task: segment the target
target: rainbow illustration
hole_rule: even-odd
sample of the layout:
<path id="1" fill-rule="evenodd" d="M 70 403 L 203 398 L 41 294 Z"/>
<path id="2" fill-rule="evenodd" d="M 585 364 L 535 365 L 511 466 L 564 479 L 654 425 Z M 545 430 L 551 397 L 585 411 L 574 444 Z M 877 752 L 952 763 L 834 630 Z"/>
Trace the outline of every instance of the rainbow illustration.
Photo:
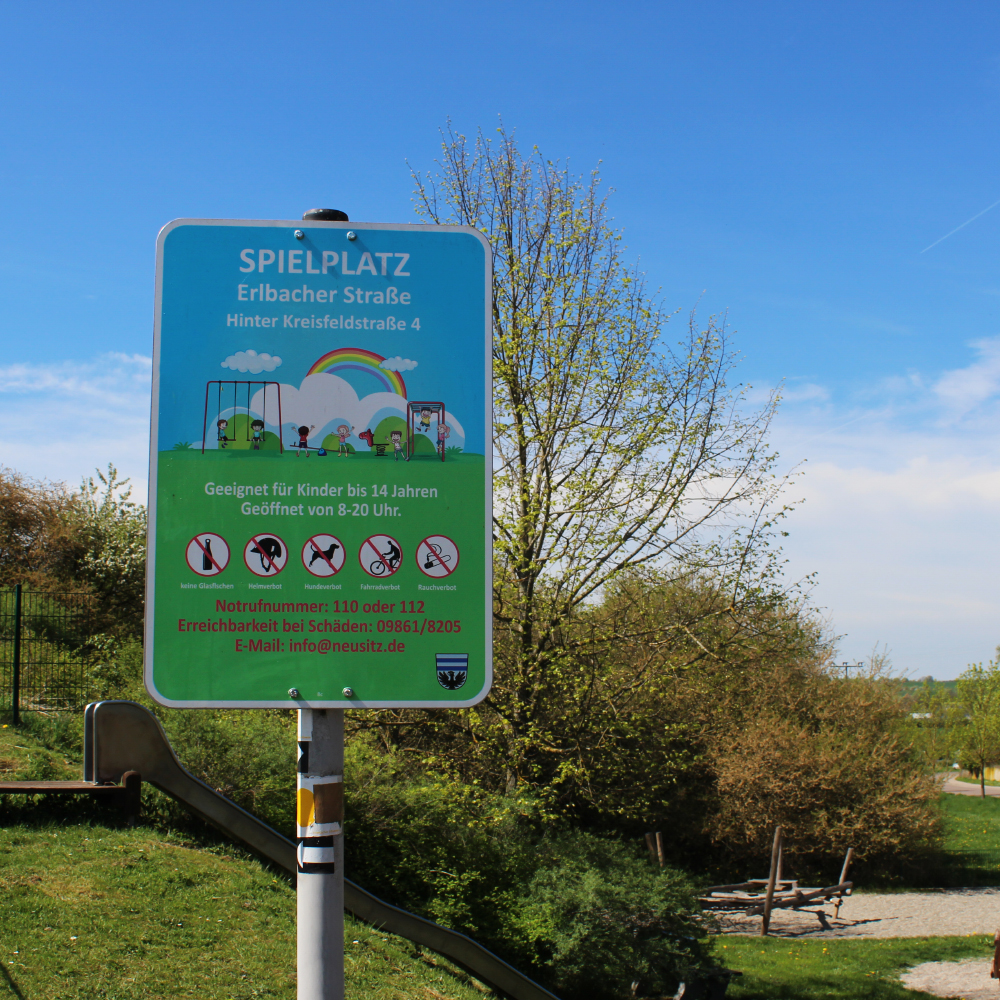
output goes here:
<path id="1" fill-rule="evenodd" d="M 340 348 L 326 354 L 316 361 L 306 374 L 311 375 L 325 372 L 333 374 L 343 370 L 355 370 L 369 373 L 378 378 L 387 392 L 392 392 L 406 399 L 407 393 L 404 379 L 400 373 L 384 369 L 379 366 L 386 359 L 373 352 L 356 348 Z"/>

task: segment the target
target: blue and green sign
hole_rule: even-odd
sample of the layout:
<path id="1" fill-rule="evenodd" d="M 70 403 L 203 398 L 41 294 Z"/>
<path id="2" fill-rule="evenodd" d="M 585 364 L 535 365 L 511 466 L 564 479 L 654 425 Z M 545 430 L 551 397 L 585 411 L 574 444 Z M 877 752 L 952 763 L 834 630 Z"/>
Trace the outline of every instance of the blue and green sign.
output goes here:
<path id="1" fill-rule="evenodd" d="M 150 482 L 145 684 L 156 700 L 175 707 L 461 707 L 484 698 L 491 681 L 490 544 L 490 409 L 491 253 L 486 239 L 472 228 L 315 222 L 180 220 L 165 226 L 158 239 Z"/>

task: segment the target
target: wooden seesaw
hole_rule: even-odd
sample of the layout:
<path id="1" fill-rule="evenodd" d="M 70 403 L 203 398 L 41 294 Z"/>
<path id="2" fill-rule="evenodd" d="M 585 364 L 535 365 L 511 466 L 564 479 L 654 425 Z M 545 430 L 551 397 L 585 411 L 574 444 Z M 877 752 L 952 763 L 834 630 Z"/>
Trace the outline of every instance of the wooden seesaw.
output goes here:
<path id="1" fill-rule="evenodd" d="M 854 848 L 848 848 L 838 884 L 825 887 L 802 888 L 797 879 L 782 879 L 783 851 L 783 831 L 779 826 L 775 831 L 770 871 L 768 879 L 750 879 L 742 883 L 707 887 L 698 898 L 704 910 L 741 911 L 749 916 L 762 915 L 761 936 L 767 935 L 772 911 L 778 908 L 798 909 L 833 902 L 835 920 L 839 915 L 839 910 L 845 897 L 852 895 L 853 882 L 846 881 L 853 858 Z M 809 911 L 816 913 L 825 929 L 830 929 L 823 911 Z"/>

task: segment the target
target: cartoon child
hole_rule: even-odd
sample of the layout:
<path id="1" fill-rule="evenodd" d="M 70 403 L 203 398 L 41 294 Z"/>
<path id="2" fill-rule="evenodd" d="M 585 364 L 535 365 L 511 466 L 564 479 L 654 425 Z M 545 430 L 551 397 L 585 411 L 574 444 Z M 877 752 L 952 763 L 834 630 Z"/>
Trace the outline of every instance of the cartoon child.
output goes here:
<path id="1" fill-rule="evenodd" d="M 308 446 L 308 437 L 310 430 L 309 426 L 304 425 L 297 427 L 297 432 L 299 436 L 298 449 L 297 455 L 301 455 L 302 451 L 304 450 L 308 458 L 309 455 Z"/>
<path id="2" fill-rule="evenodd" d="M 264 433 L 264 421 L 256 417 L 251 423 L 251 438 L 253 450 L 260 450 L 263 441 Z"/>
<path id="3" fill-rule="evenodd" d="M 442 421 L 438 425 L 437 433 L 438 449 L 439 453 L 443 460 L 445 453 L 446 442 L 450 434 L 450 427 Z"/>
<path id="4" fill-rule="evenodd" d="M 399 458 L 402 453 L 402 432 L 398 430 L 393 430 L 390 434 L 391 441 L 393 446 L 394 456 L 394 461 L 398 462 Z M 404 457 L 403 461 L 408 461 L 408 457 Z"/>
<path id="5" fill-rule="evenodd" d="M 419 427 L 416 429 L 421 430 L 425 433 L 429 433 L 431 414 L 431 410 L 425 407 L 421 410 Z"/>
<path id="6" fill-rule="evenodd" d="M 347 440 L 354 428 L 346 424 L 341 424 L 337 429 L 339 444 L 338 457 L 350 454 L 347 442 Z"/>
<path id="7" fill-rule="evenodd" d="M 217 427 L 218 447 L 224 450 L 227 446 L 227 438 L 226 434 L 228 425 L 228 420 L 224 419 L 219 419 L 217 422 Z"/>

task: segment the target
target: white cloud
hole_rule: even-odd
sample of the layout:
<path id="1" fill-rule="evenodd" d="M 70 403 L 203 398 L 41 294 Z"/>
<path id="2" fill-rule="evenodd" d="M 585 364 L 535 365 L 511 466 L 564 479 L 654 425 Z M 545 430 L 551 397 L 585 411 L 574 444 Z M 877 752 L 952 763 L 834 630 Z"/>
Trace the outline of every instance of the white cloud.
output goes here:
<path id="1" fill-rule="evenodd" d="M 989 658 L 1000 639 L 1000 599 L 996 569 L 1000 559 L 1000 467 L 959 457 L 944 459 L 923 456 L 906 461 L 894 468 L 848 467 L 831 462 L 810 462 L 794 488 L 807 502 L 790 518 L 785 550 L 790 559 L 789 574 L 793 579 L 817 570 L 819 579 L 813 598 L 828 611 L 834 631 L 843 634 L 840 653 L 852 660 L 864 658 L 878 642 L 887 644 L 897 667 L 917 676 L 955 677 L 968 663 Z"/>
<path id="2" fill-rule="evenodd" d="M 800 385 L 785 386 L 781 392 L 782 400 L 789 403 L 798 402 L 821 402 L 829 399 L 829 391 L 823 386 L 813 383 L 804 383 Z"/>
<path id="3" fill-rule="evenodd" d="M 227 357 L 221 364 L 222 367 L 245 373 L 258 374 L 262 372 L 269 372 L 273 371 L 282 364 L 282 358 L 265 353 L 258 354 L 256 351 L 248 349 Z"/>
<path id="4" fill-rule="evenodd" d="M 0 421 L 5 431 L 0 463 L 32 477 L 65 481 L 72 485 L 111 462 L 134 482 L 134 497 L 144 502 L 147 490 L 151 359 L 145 356 L 109 353 L 87 361 L 70 361 L 52 365 L 16 364 L 0 367 Z"/>
<path id="5" fill-rule="evenodd" d="M 988 338 L 975 341 L 971 345 L 979 355 L 979 360 L 969 366 L 944 373 L 934 385 L 934 392 L 953 414 L 964 414 L 995 396 L 1000 388 L 1000 338 Z"/>
<path id="6" fill-rule="evenodd" d="M 814 600 L 827 611 L 833 630 L 844 635 L 838 658 L 864 658 L 878 642 L 888 644 L 896 667 L 918 676 L 954 677 L 970 663 L 990 658 L 1000 638 L 1000 501 L 1000 339 L 975 341 L 976 358 L 969 365 L 935 374 L 908 372 L 856 389 L 847 403 L 843 392 L 831 394 L 829 401 L 786 399 L 775 424 L 773 440 L 788 467 L 805 458 L 804 475 L 796 479 L 788 497 L 805 496 L 806 503 L 788 520 L 789 537 L 784 541 L 791 579 L 818 572 Z"/>
<path id="7" fill-rule="evenodd" d="M 375 392 L 360 398 L 349 382 L 328 372 L 306 376 L 298 388 L 288 384 L 280 384 L 282 418 L 285 424 L 305 425 L 315 429 L 309 443 L 318 444 L 334 421 L 348 421 L 354 429 L 352 439 L 391 412 L 405 420 L 406 414 L 406 401 L 397 394 L 389 392 Z M 258 391 L 251 400 L 251 409 L 262 414 L 266 405 L 267 414 L 276 414 L 278 410 L 278 395 L 276 387 L 271 386 Z M 446 413 L 446 420 L 452 431 L 449 443 L 464 447 L 464 429 L 451 413 Z"/>
<path id="8" fill-rule="evenodd" d="M 396 372 L 402 372 L 409 371 L 417 367 L 418 362 L 398 356 L 391 358 L 386 358 L 380 363 L 379 367 L 385 370 Z"/>

